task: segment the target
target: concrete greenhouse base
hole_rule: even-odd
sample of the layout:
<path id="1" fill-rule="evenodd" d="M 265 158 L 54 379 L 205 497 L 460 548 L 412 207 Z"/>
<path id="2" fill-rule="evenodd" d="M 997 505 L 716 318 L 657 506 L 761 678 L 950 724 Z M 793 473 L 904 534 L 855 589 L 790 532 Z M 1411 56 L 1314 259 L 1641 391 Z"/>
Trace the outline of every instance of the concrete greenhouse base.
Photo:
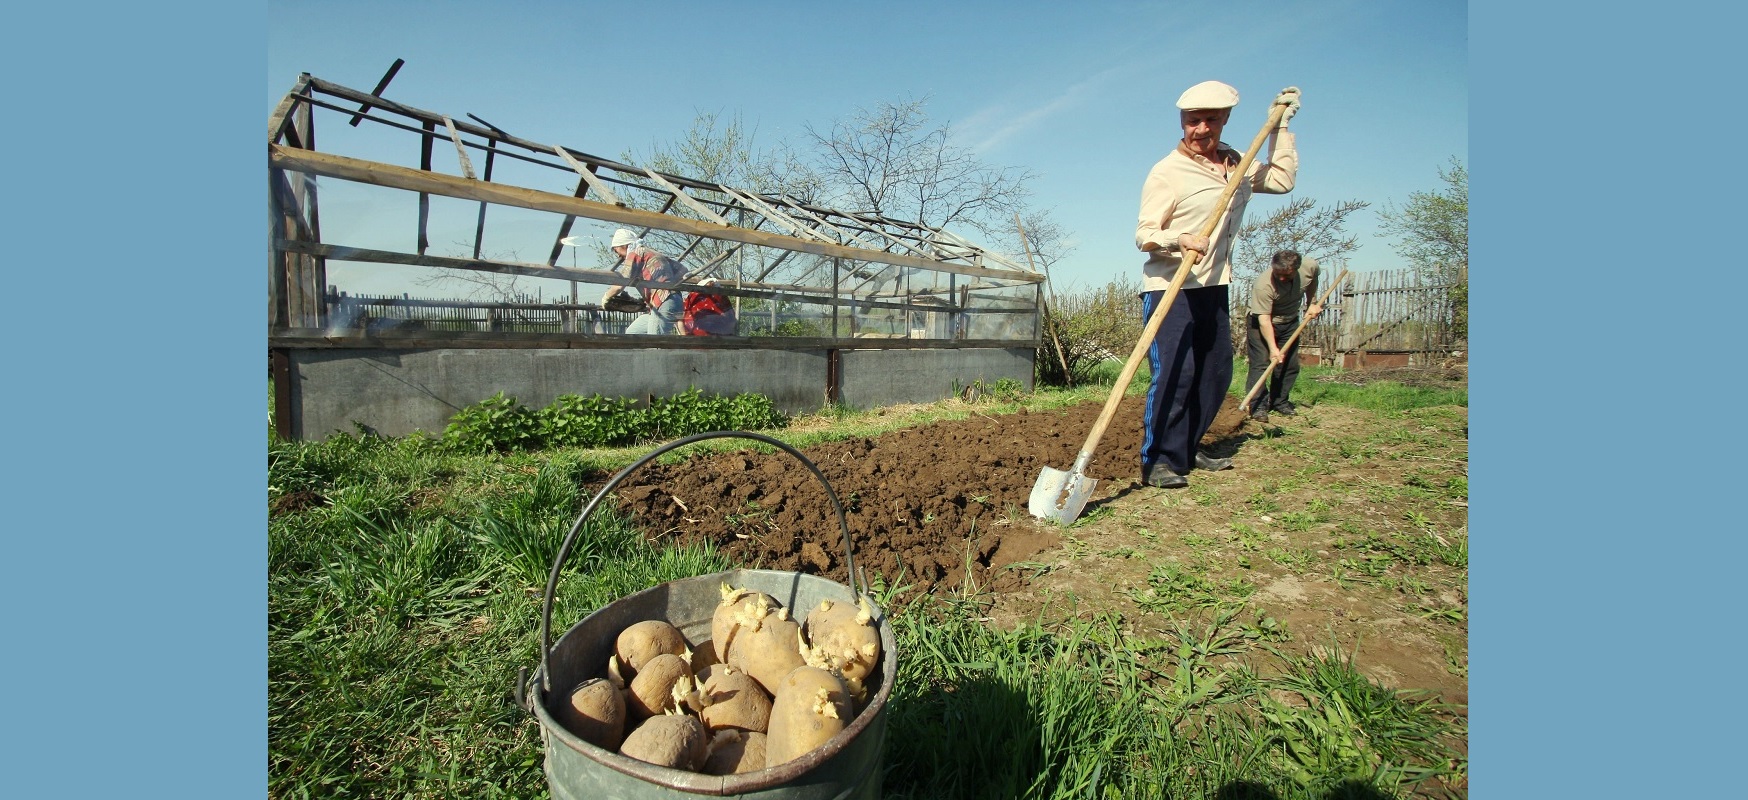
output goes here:
<path id="1" fill-rule="evenodd" d="M 320 439 L 334 432 L 353 432 L 357 423 L 388 437 L 420 431 L 438 435 L 457 411 L 501 391 L 531 408 L 543 407 L 565 393 L 643 399 L 673 395 L 694 387 L 711 394 L 729 395 L 752 392 L 769 396 L 780 410 L 792 414 L 816 411 L 827 403 L 829 350 L 629 349 L 454 349 L 418 350 L 362 349 L 287 349 L 288 385 L 280 390 L 290 428 L 280 433 L 292 439 Z M 989 384 L 1007 377 L 1031 388 L 1034 350 L 1028 348 L 971 348 L 959 349 L 840 350 L 839 401 L 855 409 L 943 399 L 976 380 Z"/>

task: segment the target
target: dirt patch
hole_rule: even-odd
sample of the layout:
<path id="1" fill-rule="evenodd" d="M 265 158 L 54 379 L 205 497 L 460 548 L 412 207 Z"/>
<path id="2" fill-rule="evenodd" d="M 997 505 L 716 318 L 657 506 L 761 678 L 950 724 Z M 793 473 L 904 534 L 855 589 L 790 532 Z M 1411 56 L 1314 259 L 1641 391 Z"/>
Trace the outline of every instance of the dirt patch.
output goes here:
<path id="1" fill-rule="evenodd" d="M 269 502 L 269 516 L 298 513 L 324 505 L 326 501 L 324 497 L 316 492 L 308 490 L 298 490 L 271 498 Z"/>
<path id="2" fill-rule="evenodd" d="M 1389 367 L 1369 367 L 1364 369 L 1346 370 L 1315 376 L 1314 381 L 1361 386 L 1369 383 L 1389 381 L 1416 388 L 1445 389 L 1466 389 L 1467 379 L 1467 361 L 1452 361 L 1441 365 Z"/>
<path id="3" fill-rule="evenodd" d="M 968 575 L 979 586 L 1007 590 L 1022 584 L 1008 568 L 1060 543 L 1059 528 L 1036 524 L 1026 511 L 1028 497 L 1044 466 L 1068 470 L 1103 406 L 1091 402 L 1060 410 L 974 416 L 878 436 L 823 444 L 804 451 L 826 477 L 843 503 L 859 567 L 913 584 L 921 591 L 960 587 Z M 844 551 L 835 517 L 819 480 L 787 454 L 763 455 L 750 450 L 692 460 L 684 465 L 649 465 L 633 478 L 638 486 L 620 490 L 621 508 L 636 515 L 647 526 L 686 541 L 708 539 L 739 561 L 765 568 L 815 573 L 844 582 Z M 1139 434 L 1142 405 L 1138 398 L 1125 398 L 1088 471 L 1100 481 L 1088 506 L 1139 486 Z M 1246 418 L 1229 401 L 1204 440 L 1210 452 L 1229 456 Z"/>
<path id="4" fill-rule="evenodd" d="M 1088 471 L 1099 483 L 1079 522 L 1067 528 L 1036 522 L 1026 511 L 1027 498 L 1043 466 L 1067 470 L 1101 409 L 1101 403 L 968 418 L 806 448 L 844 504 L 858 568 L 924 591 L 983 590 L 994 625 L 1116 613 L 1137 634 L 1152 635 L 1184 616 L 1166 595 L 1187 575 L 1275 621 L 1292 634 L 1283 650 L 1305 652 L 1333 645 L 1356 654 L 1355 663 L 1385 686 L 1430 689 L 1452 701 L 1466 702 L 1467 409 L 1446 407 L 1391 414 L 1334 406 L 1304 407 L 1298 417 L 1275 416 L 1267 426 L 1247 421 L 1230 398 L 1203 444 L 1211 454 L 1235 458 L 1236 470 L 1190 473 L 1191 488 L 1165 491 L 1139 484 L 1140 399 L 1126 398 Z M 713 542 L 741 564 L 846 579 L 844 549 L 830 505 L 817 479 L 790 456 L 745 450 L 701 456 L 680 465 L 648 464 L 619 490 L 620 504 L 654 535 Z"/>

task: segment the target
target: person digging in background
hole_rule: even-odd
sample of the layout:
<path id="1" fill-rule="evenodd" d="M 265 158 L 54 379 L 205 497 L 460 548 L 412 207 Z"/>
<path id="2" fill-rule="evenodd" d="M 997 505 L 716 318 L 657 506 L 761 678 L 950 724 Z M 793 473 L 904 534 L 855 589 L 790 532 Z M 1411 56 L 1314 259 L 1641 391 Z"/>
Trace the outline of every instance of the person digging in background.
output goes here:
<path id="1" fill-rule="evenodd" d="M 611 241 L 611 250 L 622 259 L 615 271 L 629 278 L 676 286 L 686 275 L 686 271 L 672 258 L 645 246 L 631 230 L 621 228 L 614 231 Z M 643 292 L 649 307 L 648 311 L 634 319 L 626 330 L 627 334 L 671 335 L 683 315 L 683 304 L 680 292 L 669 289 L 645 288 Z M 625 287 L 613 286 L 602 296 L 601 305 L 605 307 L 610 300 L 621 293 Z"/>
<path id="2" fill-rule="evenodd" d="M 1294 250 L 1279 250 L 1272 256 L 1270 269 L 1258 275 L 1253 285 L 1247 316 L 1247 352 L 1248 370 L 1247 387 L 1254 387 L 1271 362 L 1276 365 L 1267 388 L 1259 393 L 1248 411 L 1252 419 L 1266 423 L 1270 410 L 1288 416 L 1296 416 L 1296 410 L 1289 397 L 1299 371 L 1298 340 L 1283 352 L 1279 344 L 1291 338 L 1299 323 L 1299 308 L 1302 301 L 1309 304 L 1306 310 L 1307 323 L 1321 314 L 1322 306 L 1316 302 L 1319 266 L 1315 259 L 1303 257 Z"/>
<path id="3" fill-rule="evenodd" d="M 1230 459 L 1209 457 L 1196 449 L 1224 400 L 1232 375 L 1232 346 L 1229 333 L 1228 286 L 1231 276 L 1230 250 L 1251 193 L 1283 194 L 1293 190 L 1298 162 L 1293 137 L 1286 126 L 1301 104 L 1297 87 L 1282 89 L 1273 103 L 1288 106 L 1269 142 L 1268 161 L 1254 160 L 1232 199 L 1228 215 L 1211 240 L 1198 234 L 1221 209 L 1215 207 L 1233 170 L 1244 156 L 1219 139 L 1239 96 L 1235 88 L 1214 80 L 1191 86 L 1177 101 L 1182 137 L 1176 148 L 1153 166 L 1144 183 L 1136 239 L 1138 248 L 1149 255 L 1143 265 L 1142 319 L 1150 318 L 1190 250 L 1199 254 L 1149 348 L 1151 382 L 1145 399 L 1141 453 L 1142 481 L 1151 487 L 1178 488 L 1189 485 L 1184 475 L 1192 468 L 1215 470 L 1231 468 Z"/>

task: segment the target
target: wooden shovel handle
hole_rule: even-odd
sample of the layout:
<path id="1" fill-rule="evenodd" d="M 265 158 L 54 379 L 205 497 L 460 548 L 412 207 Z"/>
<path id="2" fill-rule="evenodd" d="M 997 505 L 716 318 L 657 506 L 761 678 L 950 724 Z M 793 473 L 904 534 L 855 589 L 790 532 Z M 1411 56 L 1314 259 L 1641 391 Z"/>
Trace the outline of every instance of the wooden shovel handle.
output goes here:
<path id="1" fill-rule="evenodd" d="M 1118 376 L 1104 407 L 1077 458 L 1077 464 L 1083 459 L 1088 460 L 1108 427 L 1132 378 L 1192 268 L 1201 255 L 1198 251 L 1191 251 L 1185 257 L 1160 302 L 1154 310 L 1139 340 Z M 1287 107 L 1279 104 L 1272 106 L 1267 120 L 1234 170 L 1215 206 L 1219 213 L 1213 214 L 1200 233 L 1202 237 L 1210 239 L 1210 250 L 1214 247 L 1213 237 L 1219 225 L 1224 221 L 1229 204 L 1267 138 L 1274 132 Z"/>
<path id="2" fill-rule="evenodd" d="M 1272 359 L 1269 365 L 1253 386 L 1249 390 L 1240 405 L 1240 409 L 1247 410 L 1262 386 L 1266 385 L 1275 365 Z M 1341 283 L 1348 272 L 1344 267 L 1316 303 L 1320 306 L 1324 306 L 1329 297 Z M 1280 348 L 1284 352 L 1290 348 L 1310 321 L 1308 317 L 1301 320 L 1294 332 Z"/>

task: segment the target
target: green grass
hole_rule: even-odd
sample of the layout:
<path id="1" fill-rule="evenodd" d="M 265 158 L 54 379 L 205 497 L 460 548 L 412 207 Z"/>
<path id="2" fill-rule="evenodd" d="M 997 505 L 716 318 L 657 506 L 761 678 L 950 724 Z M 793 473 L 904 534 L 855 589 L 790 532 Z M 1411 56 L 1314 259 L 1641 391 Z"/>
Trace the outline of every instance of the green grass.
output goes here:
<path id="1" fill-rule="evenodd" d="M 1444 389 L 1407 386 L 1395 381 L 1378 381 L 1357 385 L 1326 379 L 1339 377 L 1347 371 L 1331 366 L 1306 366 L 1301 368 L 1292 393 L 1292 400 L 1296 405 L 1311 407 L 1324 403 L 1388 412 L 1399 412 L 1441 406 L 1468 407 L 1467 389 Z M 1249 387 L 1246 383 L 1248 365 L 1242 358 L 1235 361 L 1233 379 L 1228 393 L 1242 397 Z"/>

